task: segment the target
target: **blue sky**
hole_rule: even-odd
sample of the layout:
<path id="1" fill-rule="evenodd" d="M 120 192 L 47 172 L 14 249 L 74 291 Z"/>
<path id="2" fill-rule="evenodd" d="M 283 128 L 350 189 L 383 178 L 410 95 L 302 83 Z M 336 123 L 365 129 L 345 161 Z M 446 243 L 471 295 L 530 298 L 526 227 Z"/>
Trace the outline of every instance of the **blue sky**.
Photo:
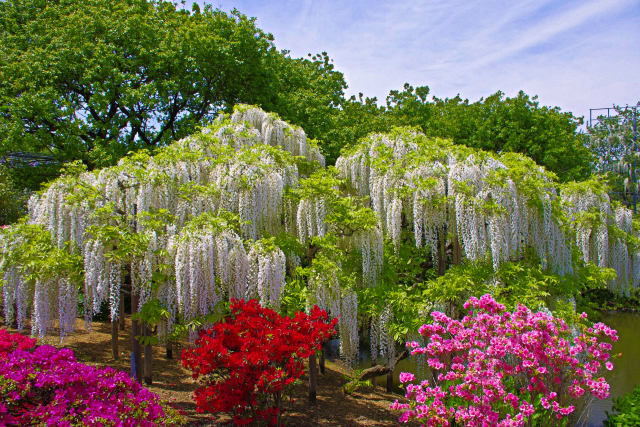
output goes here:
<path id="1" fill-rule="evenodd" d="M 266 1 L 210 0 L 213 5 L 227 11 L 236 8 L 246 15 L 257 17 L 257 26 L 274 35 L 277 48 L 290 50 L 293 57 L 326 51 L 334 61 L 336 68 L 344 73 L 349 87 L 347 94 L 363 93 L 383 101 L 390 90 L 400 89 L 406 81 L 413 85 L 428 85 L 436 97 L 452 97 L 458 94 L 473 101 L 501 90 L 511 97 L 521 90 L 531 95 L 539 95 L 540 104 L 560 107 L 575 114 L 588 116 L 589 108 L 634 104 L 640 99 L 640 0 L 499 1 L 447 0 L 348 1 L 278 0 Z"/>

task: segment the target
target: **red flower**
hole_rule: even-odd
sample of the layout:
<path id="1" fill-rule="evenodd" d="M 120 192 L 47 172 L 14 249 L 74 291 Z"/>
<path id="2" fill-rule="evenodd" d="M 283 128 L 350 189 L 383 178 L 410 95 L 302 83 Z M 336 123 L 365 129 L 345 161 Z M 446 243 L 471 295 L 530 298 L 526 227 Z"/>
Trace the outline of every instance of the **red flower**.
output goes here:
<path id="1" fill-rule="evenodd" d="M 256 300 L 231 300 L 231 316 L 202 332 L 194 348 L 184 350 L 182 354 L 182 365 L 192 370 L 194 378 L 201 378 L 203 385 L 195 391 L 195 398 L 198 412 L 227 412 L 231 414 L 235 424 L 241 425 L 260 420 L 275 426 L 282 411 L 283 394 L 289 392 L 290 386 L 304 374 L 304 359 L 315 352 L 335 332 L 336 318 L 329 323 L 326 312 L 315 306 L 309 315 L 299 312 L 293 318 L 283 317 L 274 311 L 260 306 Z"/>

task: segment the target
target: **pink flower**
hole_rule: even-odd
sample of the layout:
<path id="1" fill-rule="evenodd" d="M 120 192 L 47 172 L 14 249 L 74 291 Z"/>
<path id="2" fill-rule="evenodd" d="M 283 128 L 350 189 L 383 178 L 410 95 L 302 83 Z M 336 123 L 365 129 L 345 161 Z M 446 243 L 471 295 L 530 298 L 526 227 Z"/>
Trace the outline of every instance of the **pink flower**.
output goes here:
<path id="1" fill-rule="evenodd" d="M 519 408 L 521 412 L 525 417 L 529 417 L 530 416 L 534 413 L 535 409 L 533 405 L 532 405 L 526 401 L 522 401 L 522 402 Z"/>
<path id="2" fill-rule="evenodd" d="M 414 374 L 410 373 L 402 372 L 401 374 L 400 372 L 399 379 L 402 384 L 415 380 L 415 378 Z"/>
<path id="3" fill-rule="evenodd" d="M 543 397 L 541 399 L 541 404 L 545 409 L 549 409 L 551 406 L 547 398 Z"/>
<path id="4" fill-rule="evenodd" d="M 419 385 L 408 384 L 406 398 L 412 403 L 401 419 L 427 421 L 427 425 L 447 425 L 453 422 L 463 425 L 523 425 L 527 418 L 535 416 L 536 408 L 523 398 L 530 399 L 529 395 L 541 395 L 538 410 L 562 419 L 576 410 L 572 404 L 562 408 L 559 403 L 579 398 L 588 393 L 601 399 L 609 396 L 609 385 L 604 378 L 593 379 L 603 366 L 612 370 L 613 365 L 608 359 L 611 344 L 602 340 L 616 341 L 617 332 L 601 323 L 585 329 L 576 336 L 564 321 L 544 312 L 533 312 L 520 304 L 514 312 L 508 312 L 489 295 L 470 299 L 465 304 L 469 314 L 459 320 L 451 319 L 442 313 L 433 313 L 434 322 L 420 327 L 420 333 L 427 339 L 424 347 L 413 348 L 412 354 L 426 354 L 428 367 L 438 370 L 435 387 L 426 380 Z M 509 380 L 515 375 L 524 376 L 526 386 Z M 521 411 L 513 416 L 512 410 Z"/>

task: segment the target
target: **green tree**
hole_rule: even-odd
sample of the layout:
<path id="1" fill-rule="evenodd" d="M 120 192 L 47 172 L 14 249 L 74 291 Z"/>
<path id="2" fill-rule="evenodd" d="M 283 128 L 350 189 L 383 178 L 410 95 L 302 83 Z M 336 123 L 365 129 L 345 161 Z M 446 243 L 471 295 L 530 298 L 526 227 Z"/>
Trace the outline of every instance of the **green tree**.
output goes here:
<path id="1" fill-rule="evenodd" d="M 210 122 L 217 112 L 240 101 L 256 102 L 267 78 L 263 65 L 267 52 L 272 48 L 271 37 L 255 27 L 255 21 L 235 11 L 229 14 L 207 7 L 201 12 L 197 7 L 191 14 L 166 1 L 65 0 L 53 2 L 38 0 L 0 2 L 0 153 L 15 150 L 49 153 L 62 161 L 81 159 L 91 168 L 111 164 L 131 150 L 161 146 L 191 133 L 200 124 Z"/>
<path id="2" fill-rule="evenodd" d="M 274 47 L 273 37 L 256 27 L 254 18 L 248 18 L 237 11 L 228 14 L 207 5 L 202 11 L 196 6 L 190 13 L 165 0 L 108 1 L 104 0 L 50 2 L 35 0 L 24 1 L 13 0 L 0 3 L 0 105 L 0 154 L 15 150 L 48 153 L 61 162 L 81 159 L 90 169 L 112 165 L 128 152 L 143 148 L 152 149 L 193 133 L 197 127 L 208 124 L 219 111 L 230 111 L 238 103 L 254 104 L 277 113 L 291 123 L 304 127 L 311 138 L 318 138 L 330 164 L 337 158 L 341 147 L 353 142 L 372 130 L 362 128 L 354 135 L 350 128 L 342 132 L 344 109 L 349 111 L 347 121 L 366 122 L 359 112 L 349 107 L 360 104 L 347 101 L 344 96 L 346 85 L 343 74 L 336 70 L 326 52 L 296 60 Z M 40 173 L 20 176 L 18 185 L 36 190 L 40 183 L 58 174 L 58 168 L 40 169 Z M 370 102 L 362 111 L 375 107 Z"/>
<path id="3" fill-rule="evenodd" d="M 335 114 L 333 120 L 334 125 L 327 132 L 326 136 L 318 137 L 327 141 L 323 146 L 327 155 L 327 162 L 332 165 L 335 161 L 334 153 L 339 153 L 342 148 L 354 146 L 360 140 L 373 132 L 390 132 L 394 123 L 389 115 L 386 114 L 386 107 L 378 106 L 376 97 L 371 98 L 366 97 L 360 92 L 357 97 L 354 95 L 349 98 L 344 100 L 339 110 Z"/>
<path id="4" fill-rule="evenodd" d="M 430 90 L 429 86 L 412 87 L 409 83 L 405 83 L 402 91 L 392 89 L 386 99 L 388 115 L 391 116 L 395 124 L 399 126 L 406 126 L 421 127 L 424 131 L 424 126 L 433 120 L 433 115 L 436 109 L 434 104 L 428 101 L 428 97 Z"/>
<path id="5" fill-rule="evenodd" d="M 505 97 L 501 91 L 474 103 L 460 97 L 428 100 L 429 88 L 425 86 L 416 88 L 406 83 L 402 91 L 391 91 L 387 99 L 387 113 L 396 125 L 409 125 L 420 128 L 429 136 L 451 138 L 455 143 L 496 152 L 516 152 L 524 154 L 558 175 L 561 181 L 567 181 L 586 178 L 590 173 L 592 155 L 577 131 L 580 121 L 569 112 L 561 112 L 559 108 L 541 107 L 535 96 L 531 97 L 521 91 L 513 98 Z"/>
<path id="6" fill-rule="evenodd" d="M 585 179 L 590 173 L 591 154 L 577 133 L 577 127 L 580 123 L 571 113 L 561 112 L 559 108 L 540 107 L 535 95 L 532 99 L 521 90 L 516 97 L 506 99 L 501 91 L 478 103 L 481 112 L 477 131 L 472 138 L 469 145 L 477 148 L 488 149 L 500 152 L 505 151 L 518 152 L 526 155 L 556 174 L 563 181 Z"/>
<path id="7" fill-rule="evenodd" d="M 321 147 L 328 157 L 327 162 L 332 165 L 338 156 L 342 145 L 334 143 L 330 131 L 335 128 L 335 121 L 340 108 L 344 102 L 344 90 L 347 86 L 342 73 L 336 70 L 326 51 L 316 55 L 309 54 L 309 59 L 302 58 L 296 59 L 289 58 L 288 51 L 277 52 L 273 49 L 267 59 L 266 71 L 268 75 L 268 90 L 265 91 L 263 100 L 259 100 L 259 105 L 266 110 L 275 112 L 285 120 L 302 127 L 310 138 L 321 139 Z"/>

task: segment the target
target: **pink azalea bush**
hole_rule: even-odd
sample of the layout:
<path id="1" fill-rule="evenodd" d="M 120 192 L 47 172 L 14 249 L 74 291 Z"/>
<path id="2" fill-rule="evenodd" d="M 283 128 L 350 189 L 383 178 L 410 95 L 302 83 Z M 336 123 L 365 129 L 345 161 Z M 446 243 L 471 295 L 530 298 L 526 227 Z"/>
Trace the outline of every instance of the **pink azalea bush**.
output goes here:
<path id="1" fill-rule="evenodd" d="M 0 425 L 31 425 L 70 426 L 74 425 L 97 426 L 150 426 L 183 424 L 182 418 L 173 410 L 161 403 L 158 396 L 143 388 L 125 373 L 109 368 L 98 368 L 77 362 L 71 349 L 59 349 L 46 345 L 36 346 L 36 340 L 17 334 L 11 334 L 0 328 Z"/>
<path id="2" fill-rule="evenodd" d="M 464 304 L 469 313 L 460 321 L 452 319 L 440 312 L 432 312 L 434 323 L 423 325 L 419 330 L 426 343 L 425 347 L 414 341 L 406 343 L 412 355 L 425 354 L 434 379 L 412 384 L 416 377 L 410 373 L 400 373 L 400 380 L 406 387 L 406 397 L 410 403 L 394 402 L 390 408 L 403 411 L 399 422 L 416 420 L 430 426 L 455 424 L 471 426 L 497 425 L 502 426 L 521 426 L 527 424 L 549 425 L 566 421 L 566 417 L 575 410 L 575 402 L 589 394 L 601 399 L 609 397 L 609 385 L 599 373 L 602 368 L 613 369 L 610 352 L 612 348 L 610 341 L 617 341 L 617 332 L 602 323 L 583 328 L 581 333 L 568 327 L 563 320 L 543 312 L 533 312 L 522 304 L 513 312 L 509 312 L 488 294 L 479 298 L 472 297 Z"/>

